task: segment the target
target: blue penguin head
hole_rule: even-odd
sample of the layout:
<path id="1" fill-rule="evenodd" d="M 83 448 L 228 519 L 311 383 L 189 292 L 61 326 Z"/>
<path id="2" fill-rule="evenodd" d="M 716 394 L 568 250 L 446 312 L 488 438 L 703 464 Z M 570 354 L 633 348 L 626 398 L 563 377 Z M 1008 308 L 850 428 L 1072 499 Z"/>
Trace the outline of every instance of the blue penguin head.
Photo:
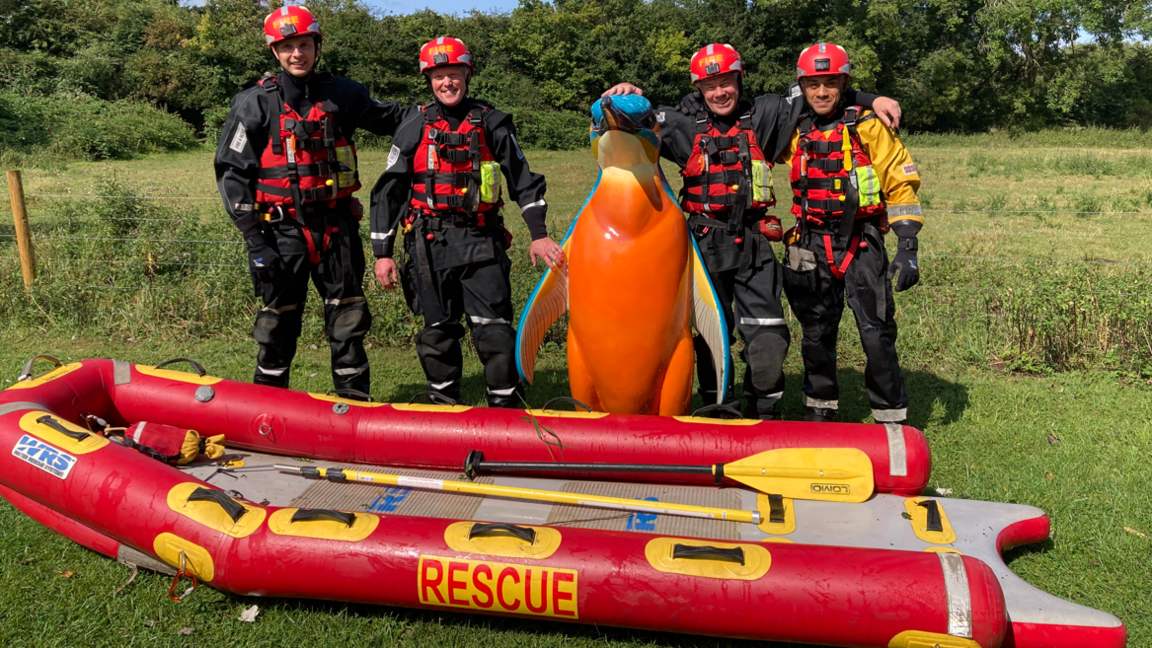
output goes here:
<path id="1" fill-rule="evenodd" d="M 591 109 L 592 118 L 591 139 L 594 143 L 600 136 L 610 131 L 620 131 L 629 133 L 648 141 L 659 151 L 659 127 L 650 102 L 640 95 L 618 95 L 604 97 L 594 103 Z"/>

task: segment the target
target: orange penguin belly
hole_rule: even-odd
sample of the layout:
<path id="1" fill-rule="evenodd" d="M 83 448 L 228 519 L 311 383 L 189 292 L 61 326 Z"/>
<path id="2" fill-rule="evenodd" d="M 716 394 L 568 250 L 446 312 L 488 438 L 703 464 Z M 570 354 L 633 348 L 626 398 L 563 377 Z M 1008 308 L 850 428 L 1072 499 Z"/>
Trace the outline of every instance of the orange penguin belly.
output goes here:
<path id="1" fill-rule="evenodd" d="M 618 169 L 605 169 L 598 187 L 583 210 L 572 234 L 569 262 L 569 373 L 574 397 L 611 413 L 685 414 L 690 402 L 694 358 L 690 328 L 690 285 L 687 271 L 691 244 L 678 206 L 662 191 L 660 177 L 652 177 L 652 186 L 632 173 Z"/>

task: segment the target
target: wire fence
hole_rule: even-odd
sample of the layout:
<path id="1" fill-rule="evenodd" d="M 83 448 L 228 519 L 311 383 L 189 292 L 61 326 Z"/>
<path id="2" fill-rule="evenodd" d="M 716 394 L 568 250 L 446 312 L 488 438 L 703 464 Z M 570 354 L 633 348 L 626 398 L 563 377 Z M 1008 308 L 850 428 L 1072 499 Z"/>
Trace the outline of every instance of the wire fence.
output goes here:
<path id="1" fill-rule="evenodd" d="M 231 250 L 244 244 L 240 238 L 161 238 L 124 236 L 114 237 L 96 237 L 32 232 L 33 241 L 62 241 L 98 244 L 155 244 L 174 247 L 149 252 L 172 255 L 161 258 L 137 258 L 129 254 L 121 259 L 89 258 L 74 256 L 58 256 L 37 254 L 37 260 L 52 264 L 155 265 L 162 264 L 168 267 L 219 268 L 247 269 L 247 265 L 238 254 L 235 262 L 216 263 L 189 259 L 189 246 L 203 245 L 226 246 Z M 969 254 L 922 252 L 920 258 L 968 261 L 1006 265 L 1020 265 L 1040 263 L 1134 267 L 1152 267 L 1152 262 L 1114 260 L 1095 258 L 1074 259 L 1028 256 L 993 256 Z M 1007 231 L 999 229 L 962 229 L 934 226 L 930 220 L 923 234 L 930 236 L 937 233 L 960 236 L 981 237 L 1035 237 L 1071 240 L 1116 240 L 1131 239 L 1130 235 L 1102 233 L 1085 233 L 1072 230 L 1048 231 Z M 76 201 L 83 200 L 178 201 L 220 203 L 220 195 L 190 196 L 137 195 L 121 195 L 78 193 L 27 193 L 26 198 Z M 135 223 L 188 222 L 196 217 L 140 217 L 128 216 L 71 214 L 65 217 L 45 216 L 30 218 L 33 229 L 73 221 L 131 221 Z M 924 209 L 928 213 L 951 214 L 1064 214 L 1087 215 L 1152 215 L 1152 211 L 1111 211 L 972 209 L 959 210 L 939 209 Z M 967 291 L 988 291 L 979 287 L 923 286 L 923 290 L 962 292 Z M 139 290 L 144 286 L 109 286 L 91 285 L 82 287 L 96 289 Z M 1107 291 L 1094 293 L 1089 290 L 1085 294 L 1116 294 L 1130 296 L 1148 296 L 1148 293 Z M 510 276 L 538 278 L 544 273 L 542 268 L 534 272 L 513 272 Z M 582 206 L 584 202 L 549 202 L 550 206 L 567 208 Z M 566 228 L 576 214 L 552 215 Z M 15 234 L 0 234 L 2 240 L 16 239 Z M 527 245 L 515 242 L 511 249 L 527 249 Z M 19 256 L 0 257 L 6 261 L 19 261 Z"/>

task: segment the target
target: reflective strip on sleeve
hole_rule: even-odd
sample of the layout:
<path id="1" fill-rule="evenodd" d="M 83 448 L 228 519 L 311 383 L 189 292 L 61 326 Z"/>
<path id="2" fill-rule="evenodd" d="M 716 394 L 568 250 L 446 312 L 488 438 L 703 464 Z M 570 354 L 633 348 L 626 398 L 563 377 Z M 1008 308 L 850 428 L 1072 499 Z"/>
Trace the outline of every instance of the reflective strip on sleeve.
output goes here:
<path id="1" fill-rule="evenodd" d="M 529 208 L 536 207 L 545 207 L 548 205 L 544 199 L 541 199 L 527 204 L 520 205 L 521 210 L 525 210 Z"/>
<path id="2" fill-rule="evenodd" d="M 394 236 L 396 230 L 394 228 L 387 233 L 371 232 L 371 240 L 379 240 L 384 241 L 389 239 Z"/>
<path id="3" fill-rule="evenodd" d="M 903 217 L 914 216 L 923 218 L 922 206 L 918 204 L 912 204 L 910 205 L 888 205 L 887 210 L 890 220 L 896 220 L 896 217 Z"/>

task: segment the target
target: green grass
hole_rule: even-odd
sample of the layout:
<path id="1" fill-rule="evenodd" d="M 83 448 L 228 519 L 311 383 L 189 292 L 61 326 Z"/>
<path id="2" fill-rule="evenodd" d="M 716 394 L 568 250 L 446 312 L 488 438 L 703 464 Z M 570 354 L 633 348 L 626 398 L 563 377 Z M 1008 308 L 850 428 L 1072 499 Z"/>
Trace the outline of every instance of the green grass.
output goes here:
<path id="1" fill-rule="evenodd" d="M 922 239 L 922 285 L 897 296 L 901 357 L 912 396 L 910 422 L 926 431 L 935 453 L 932 487 L 953 489 L 953 496 L 1030 504 L 1046 509 L 1054 520 L 1052 542 L 1011 553 L 1011 567 L 1042 590 L 1114 613 L 1128 624 L 1132 647 L 1152 645 L 1152 541 L 1124 528 L 1152 536 L 1152 459 L 1152 287 L 1152 214 L 1082 214 L 1037 212 L 1152 212 L 1152 179 L 1145 150 L 1101 151 L 1094 141 L 1114 134 L 1092 133 L 1078 146 L 1050 134 L 1013 139 L 909 137 L 924 183 L 922 198 L 929 211 Z M 105 190 L 170 198 L 156 201 L 30 199 L 33 230 L 58 240 L 37 240 L 41 275 L 31 296 L 24 294 L 10 239 L 0 239 L 1 386 L 14 379 L 24 358 L 54 352 L 63 358 L 114 357 L 147 363 L 185 355 L 203 362 L 215 375 L 250 380 L 256 347 L 248 338 L 255 301 L 247 285 L 238 238 L 217 203 L 175 199 L 215 195 L 210 150 L 124 161 L 47 166 L 25 170 L 27 193 L 84 195 Z M 698 638 L 324 603 L 252 600 L 203 589 L 181 606 L 166 601 L 167 578 L 143 573 L 117 597 L 112 593 L 128 579 L 128 569 L 92 555 L 0 504 L 0 645 L 234 645 L 337 644 L 439 646 L 534 645 L 691 646 L 729 643 Z M 400 297 L 367 283 L 376 323 L 369 344 L 377 399 L 399 401 L 420 390 L 423 380 L 409 339 L 416 326 Z M 552 232 L 561 234 L 596 177 L 589 153 L 529 152 L 533 167 L 549 176 Z M 329 387 L 328 358 L 314 294 L 294 372 L 294 388 L 323 391 Z M 855 422 L 868 418 L 857 337 L 849 315 L 841 334 L 842 417 Z M 561 335 L 554 334 L 545 346 L 529 401 L 536 405 L 567 391 Z M 784 410 L 789 419 L 800 416 L 798 334 L 794 323 Z M 522 247 L 512 249 L 515 296 L 519 306 L 537 277 Z M 480 404 L 484 390 L 479 363 L 467 346 L 464 399 Z M 384 166 L 385 153 L 368 150 L 361 159 L 368 185 Z M 138 239 L 234 240 L 226 244 L 184 244 L 177 248 Z M 239 610 L 256 602 L 263 610 L 256 624 L 238 623 Z M 508 222 L 521 244 L 527 232 L 511 207 Z M 116 243 L 63 240 L 59 237 L 134 239 Z M 778 195 L 786 202 L 786 177 L 777 170 Z M 0 234 L 11 233 L 8 216 L 0 214 Z"/>

